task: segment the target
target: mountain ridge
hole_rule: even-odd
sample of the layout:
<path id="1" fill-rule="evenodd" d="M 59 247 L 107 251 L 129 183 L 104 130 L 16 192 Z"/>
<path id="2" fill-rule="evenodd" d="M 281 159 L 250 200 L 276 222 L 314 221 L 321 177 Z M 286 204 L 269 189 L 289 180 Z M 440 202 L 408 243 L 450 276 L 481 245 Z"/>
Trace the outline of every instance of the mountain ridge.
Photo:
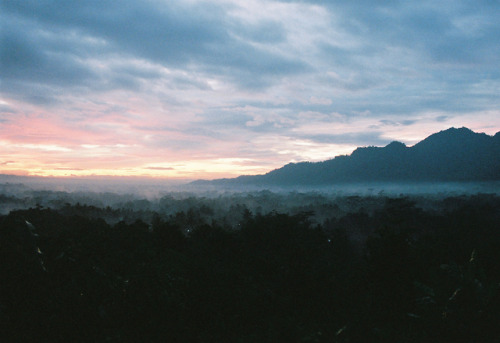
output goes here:
<path id="1" fill-rule="evenodd" d="M 245 185 L 268 186 L 297 186 L 320 185 L 359 182 L 410 182 L 429 181 L 433 182 L 480 181 L 489 181 L 500 180 L 500 131 L 493 136 L 482 133 L 477 133 L 467 128 L 451 128 L 433 134 L 414 145 L 410 147 L 401 142 L 394 141 L 383 147 L 358 147 L 349 155 L 342 155 L 320 162 L 306 162 L 290 163 L 262 175 L 244 175 L 233 178 L 210 180 L 198 180 L 191 183 L 194 185 Z"/>

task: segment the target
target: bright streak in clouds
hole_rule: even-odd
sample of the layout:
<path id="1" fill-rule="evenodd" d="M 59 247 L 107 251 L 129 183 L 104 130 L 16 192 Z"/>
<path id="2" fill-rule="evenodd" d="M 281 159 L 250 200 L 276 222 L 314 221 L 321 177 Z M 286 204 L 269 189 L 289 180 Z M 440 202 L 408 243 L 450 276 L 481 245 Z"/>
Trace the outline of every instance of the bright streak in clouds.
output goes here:
<path id="1" fill-rule="evenodd" d="M 54 2 L 42 0 L 7 1 L 0 4 L 0 173 L 29 175 L 80 176 L 102 175 L 171 178 L 212 178 L 263 173 L 288 163 L 305 160 L 318 161 L 349 153 L 358 146 L 382 146 L 396 139 L 410 146 L 432 133 L 455 126 L 493 134 L 500 130 L 500 3 L 486 1 L 422 2 L 280 1 L 260 0 L 238 1 L 82 1 Z"/>

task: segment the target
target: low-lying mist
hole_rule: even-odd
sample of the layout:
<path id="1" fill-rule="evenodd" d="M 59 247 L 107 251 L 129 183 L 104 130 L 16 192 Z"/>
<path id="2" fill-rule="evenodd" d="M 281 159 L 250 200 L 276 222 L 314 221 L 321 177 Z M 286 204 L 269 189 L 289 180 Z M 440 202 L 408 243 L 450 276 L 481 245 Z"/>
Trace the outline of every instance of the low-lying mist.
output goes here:
<path id="1" fill-rule="evenodd" d="M 76 205 L 87 215 L 90 213 L 111 223 L 122 221 L 130 222 L 139 219 L 149 223 L 155 215 L 167 218 L 181 214 L 186 217 L 186 223 L 206 223 L 219 222 L 231 227 L 236 226 L 246 211 L 256 214 L 265 214 L 273 212 L 292 214 L 309 213 L 312 220 L 317 223 L 323 223 L 330 218 L 360 211 L 371 213 L 383 207 L 385 199 L 406 197 L 412 199 L 420 208 L 441 210 L 443 205 L 442 199 L 451 198 L 470 197 L 478 194 L 493 196 L 500 194 L 500 182 L 468 183 L 378 183 L 333 185 L 328 187 L 276 187 L 272 188 L 254 187 L 231 187 L 201 186 L 182 181 L 164 181 L 152 179 L 73 179 L 10 177 L 2 176 L 0 180 L 0 215 L 6 215 L 11 211 L 39 207 L 59 210 Z"/>

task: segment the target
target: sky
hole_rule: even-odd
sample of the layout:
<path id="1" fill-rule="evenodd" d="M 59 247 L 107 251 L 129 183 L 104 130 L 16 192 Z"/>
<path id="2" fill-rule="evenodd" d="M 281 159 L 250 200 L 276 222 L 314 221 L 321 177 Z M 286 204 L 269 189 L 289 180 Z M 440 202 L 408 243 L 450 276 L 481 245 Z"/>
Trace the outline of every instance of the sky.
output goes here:
<path id="1" fill-rule="evenodd" d="M 350 153 L 358 146 L 383 146 L 395 140 L 411 146 L 431 134 L 452 127 L 465 127 L 492 135 L 500 129 L 500 2 L 493 0 L 372 1 L 162 0 L 84 1 L 2 0 L 0 4 L 0 174 L 55 176 L 128 176 L 185 179 L 232 177 L 243 174 L 261 174 L 291 162 L 323 160 Z"/>

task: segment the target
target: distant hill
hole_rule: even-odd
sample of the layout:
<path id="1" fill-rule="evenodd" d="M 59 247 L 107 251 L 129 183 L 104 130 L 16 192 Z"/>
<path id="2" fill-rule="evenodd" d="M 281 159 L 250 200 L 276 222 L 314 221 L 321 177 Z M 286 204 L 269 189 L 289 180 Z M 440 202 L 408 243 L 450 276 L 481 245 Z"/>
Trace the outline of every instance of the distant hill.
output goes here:
<path id="1" fill-rule="evenodd" d="M 384 147 L 366 147 L 358 148 L 350 155 L 337 157 L 321 162 L 309 162 L 291 163 L 263 175 L 243 176 L 231 179 L 221 179 L 209 181 L 202 180 L 194 181 L 193 185 L 228 185 L 241 186 L 245 185 L 266 186 L 306 186 L 361 182 L 449 182 L 472 181 L 487 181 L 500 180 L 500 131 L 493 136 L 482 133 L 476 133 L 466 128 L 451 128 L 430 136 L 413 146 L 408 148 L 404 143 L 394 141 Z"/>

